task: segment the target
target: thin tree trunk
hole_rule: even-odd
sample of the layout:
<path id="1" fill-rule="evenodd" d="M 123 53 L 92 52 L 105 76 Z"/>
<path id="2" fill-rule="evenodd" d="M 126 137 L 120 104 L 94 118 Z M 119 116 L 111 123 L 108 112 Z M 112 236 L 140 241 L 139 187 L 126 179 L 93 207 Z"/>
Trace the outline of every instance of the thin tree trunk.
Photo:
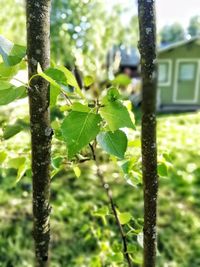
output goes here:
<path id="1" fill-rule="evenodd" d="M 32 172 L 33 194 L 33 213 L 34 227 L 33 232 L 35 243 L 35 248 L 36 266 L 41 267 L 49 265 L 48 253 L 50 237 L 50 226 L 49 222 L 50 216 L 50 206 L 49 202 L 50 194 L 50 158 L 51 144 L 52 130 L 50 126 L 49 113 L 49 83 L 40 77 L 37 77 L 32 80 L 28 91 L 29 95 L 30 117 L 31 132 L 32 154 Z M 50 29 L 50 0 L 26 0 L 27 26 L 27 45 L 28 69 L 29 79 L 35 74 L 37 73 L 38 62 L 43 70 L 49 68 L 50 56 L 50 47 L 49 43 Z"/>
<path id="2" fill-rule="evenodd" d="M 156 264 L 156 228 L 157 206 L 157 193 L 158 187 L 157 164 L 156 126 L 156 95 L 157 81 L 156 46 L 156 35 L 155 2 L 154 0 L 138 0 L 139 25 L 140 31 L 140 40 L 139 47 L 141 55 L 141 61 L 142 83 L 143 83 L 142 90 L 142 160 L 143 172 L 144 194 L 144 263 L 143 267 L 154 267 Z"/>

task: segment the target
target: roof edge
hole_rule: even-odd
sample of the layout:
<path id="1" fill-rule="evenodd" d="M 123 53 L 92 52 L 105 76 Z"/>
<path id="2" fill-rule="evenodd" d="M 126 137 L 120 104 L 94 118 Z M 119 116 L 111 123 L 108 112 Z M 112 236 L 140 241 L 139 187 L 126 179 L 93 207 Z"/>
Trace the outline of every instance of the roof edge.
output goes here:
<path id="1" fill-rule="evenodd" d="M 194 37 L 190 38 L 192 39 L 180 41 L 169 45 L 166 47 L 159 49 L 158 48 L 158 53 L 166 52 L 167 51 L 183 45 L 188 44 L 194 42 L 198 40 L 200 40 L 200 36 L 196 36 Z"/>

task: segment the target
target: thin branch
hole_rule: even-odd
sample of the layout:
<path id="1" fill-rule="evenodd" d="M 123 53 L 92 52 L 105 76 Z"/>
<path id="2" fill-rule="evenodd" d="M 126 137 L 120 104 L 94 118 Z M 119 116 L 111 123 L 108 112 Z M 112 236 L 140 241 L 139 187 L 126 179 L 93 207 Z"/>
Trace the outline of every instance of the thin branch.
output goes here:
<path id="1" fill-rule="evenodd" d="M 28 88 L 28 84 L 23 82 L 23 81 L 20 80 L 14 77 L 12 79 L 17 81 L 24 85 L 27 89 Z"/>
<path id="2" fill-rule="evenodd" d="M 132 267 L 132 264 L 130 256 L 127 250 L 127 243 L 126 236 L 124 232 L 123 227 L 120 222 L 115 205 L 113 199 L 112 192 L 109 185 L 105 180 L 105 179 L 100 169 L 100 167 L 98 161 L 96 157 L 95 149 L 93 145 L 89 144 L 89 145 L 91 149 L 93 160 L 95 161 L 97 169 L 97 175 L 100 181 L 102 186 L 106 192 L 111 208 L 115 218 L 116 223 L 118 227 L 121 237 L 123 245 L 123 253 L 125 258 L 126 258 L 128 266 L 131 267 Z"/>
<path id="3" fill-rule="evenodd" d="M 70 99 L 67 95 L 67 93 L 66 95 L 63 91 L 62 93 L 65 98 L 69 103 L 71 106 L 72 104 L 72 103 Z"/>

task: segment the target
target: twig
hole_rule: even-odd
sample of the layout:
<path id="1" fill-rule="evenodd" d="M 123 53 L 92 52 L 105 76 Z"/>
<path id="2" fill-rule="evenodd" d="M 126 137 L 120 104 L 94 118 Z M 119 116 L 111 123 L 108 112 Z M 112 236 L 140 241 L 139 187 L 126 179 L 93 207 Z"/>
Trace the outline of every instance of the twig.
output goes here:
<path id="1" fill-rule="evenodd" d="M 70 99 L 67 95 L 68 94 L 66 94 L 62 91 L 63 96 L 64 96 L 69 103 L 71 106 L 72 104 L 72 103 Z"/>
<path id="2" fill-rule="evenodd" d="M 28 88 L 28 84 L 22 81 L 17 78 L 13 77 L 12 79 L 17 81 L 24 85 L 27 89 Z"/>
<path id="3" fill-rule="evenodd" d="M 132 264 L 130 256 L 127 250 L 127 243 L 126 236 L 123 230 L 123 226 L 122 226 L 118 217 L 117 211 L 113 200 L 112 192 L 109 185 L 105 180 L 103 175 L 100 169 L 99 164 L 96 157 L 95 148 L 92 146 L 94 145 L 89 144 L 89 145 L 91 149 L 93 160 L 95 161 L 97 169 L 97 175 L 102 185 L 102 186 L 105 190 L 113 213 L 120 233 L 123 245 L 123 252 L 124 256 L 126 259 L 129 267 L 132 267 Z"/>

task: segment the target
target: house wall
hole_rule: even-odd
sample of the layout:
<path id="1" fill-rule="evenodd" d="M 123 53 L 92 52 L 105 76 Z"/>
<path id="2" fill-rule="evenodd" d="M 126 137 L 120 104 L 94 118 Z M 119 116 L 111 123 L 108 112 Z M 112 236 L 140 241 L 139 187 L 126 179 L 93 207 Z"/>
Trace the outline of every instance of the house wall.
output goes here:
<path id="1" fill-rule="evenodd" d="M 160 104 L 163 105 L 178 105 L 178 103 L 174 103 L 174 92 L 176 84 L 176 79 L 175 75 L 176 69 L 176 64 L 177 60 L 181 59 L 185 59 L 189 61 L 191 59 L 197 59 L 198 61 L 198 73 L 200 77 L 200 46 L 196 43 L 188 43 L 190 44 L 185 44 L 183 45 L 164 52 L 161 52 L 158 56 L 158 62 L 163 62 L 167 61 L 170 62 L 171 68 L 170 78 L 170 82 L 167 84 L 159 85 L 158 88 L 158 96 L 160 99 Z M 198 86 L 198 99 L 197 103 L 192 103 L 189 105 L 200 105 L 200 81 L 199 79 Z"/>

